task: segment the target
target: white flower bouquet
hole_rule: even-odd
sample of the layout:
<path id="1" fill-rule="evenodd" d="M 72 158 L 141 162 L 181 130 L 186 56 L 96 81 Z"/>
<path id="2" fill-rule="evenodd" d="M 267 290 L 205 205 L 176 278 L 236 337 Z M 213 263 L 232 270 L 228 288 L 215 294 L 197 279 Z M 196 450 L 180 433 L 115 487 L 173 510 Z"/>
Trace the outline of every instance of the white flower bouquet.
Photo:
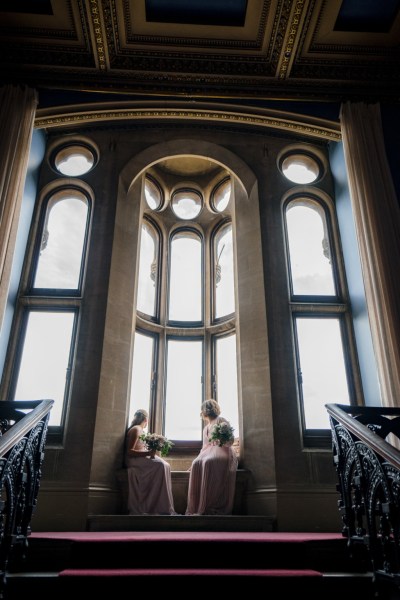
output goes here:
<path id="1" fill-rule="evenodd" d="M 164 436 L 159 434 L 153 433 L 144 433 L 139 437 L 145 444 L 149 451 L 155 450 L 160 452 L 163 457 L 167 456 L 171 448 L 174 444 Z"/>

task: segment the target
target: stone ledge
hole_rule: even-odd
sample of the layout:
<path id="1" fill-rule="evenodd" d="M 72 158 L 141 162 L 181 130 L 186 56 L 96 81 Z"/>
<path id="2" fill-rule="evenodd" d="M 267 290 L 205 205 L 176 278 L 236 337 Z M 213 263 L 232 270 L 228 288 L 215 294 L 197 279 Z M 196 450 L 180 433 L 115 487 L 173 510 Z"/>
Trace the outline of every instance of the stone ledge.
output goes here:
<path id="1" fill-rule="evenodd" d="M 87 527 L 87 531 L 227 531 L 248 532 L 252 531 L 257 532 L 263 531 L 268 532 L 276 531 L 276 524 L 274 519 L 267 516 L 245 515 L 228 515 L 224 516 L 212 515 L 198 515 L 194 516 L 176 515 L 169 516 L 155 515 L 131 516 L 133 515 L 92 515 L 88 517 Z"/>
<path id="2" fill-rule="evenodd" d="M 186 509 L 189 479 L 190 471 L 171 471 L 172 489 L 173 493 L 175 510 L 180 514 L 184 514 Z M 247 515 L 246 504 L 246 494 L 251 475 L 250 471 L 246 469 L 237 469 L 235 497 L 233 511 L 233 515 Z M 117 471 L 117 479 L 118 485 L 121 491 L 121 514 L 126 514 L 127 498 L 127 471 L 125 467 Z"/>

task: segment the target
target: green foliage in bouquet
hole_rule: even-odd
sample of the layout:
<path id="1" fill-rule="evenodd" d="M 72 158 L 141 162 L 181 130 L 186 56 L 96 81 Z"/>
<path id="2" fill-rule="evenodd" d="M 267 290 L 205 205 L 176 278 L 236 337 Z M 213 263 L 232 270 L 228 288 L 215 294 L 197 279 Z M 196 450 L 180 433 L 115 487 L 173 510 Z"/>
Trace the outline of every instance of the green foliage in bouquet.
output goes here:
<path id="1" fill-rule="evenodd" d="M 234 441 L 234 428 L 230 426 L 228 422 L 222 422 L 214 425 L 211 430 L 211 435 L 209 438 L 209 442 L 215 442 L 218 446 L 222 447 L 224 445 L 228 443 L 232 444 Z"/>
<path id="2" fill-rule="evenodd" d="M 164 436 L 159 434 L 151 433 L 143 434 L 139 437 L 145 444 L 149 451 L 154 450 L 160 452 L 162 457 L 167 456 L 171 448 L 174 444 Z"/>

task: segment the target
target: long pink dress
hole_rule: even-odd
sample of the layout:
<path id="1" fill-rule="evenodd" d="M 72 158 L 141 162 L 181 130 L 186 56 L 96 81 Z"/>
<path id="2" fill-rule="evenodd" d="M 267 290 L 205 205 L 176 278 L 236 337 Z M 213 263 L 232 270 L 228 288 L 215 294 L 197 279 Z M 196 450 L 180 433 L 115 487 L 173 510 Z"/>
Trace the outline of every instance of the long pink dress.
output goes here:
<path id="1" fill-rule="evenodd" d="M 156 456 L 152 459 L 149 457 L 130 457 L 126 455 L 126 462 L 128 477 L 128 513 L 131 515 L 147 514 L 156 515 L 170 515 L 175 514 L 172 490 L 170 465 L 160 457 Z M 146 449 L 144 443 L 138 439 L 135 449 L 141 451 Z"/>
<path id="2" fill-rule="evenodd" d="M 232 514 L 236 481 L 236 473 L 238 462 L 237 456 L 231 445 L 220 446 L 209 442 L 210 429 L 215 423 L 228 422 L 223 417 L 219 417 L 203 428 L 203 445 L 201 451 L 192 464 L 190 474 L 186 515 L 223 515 Z"/>

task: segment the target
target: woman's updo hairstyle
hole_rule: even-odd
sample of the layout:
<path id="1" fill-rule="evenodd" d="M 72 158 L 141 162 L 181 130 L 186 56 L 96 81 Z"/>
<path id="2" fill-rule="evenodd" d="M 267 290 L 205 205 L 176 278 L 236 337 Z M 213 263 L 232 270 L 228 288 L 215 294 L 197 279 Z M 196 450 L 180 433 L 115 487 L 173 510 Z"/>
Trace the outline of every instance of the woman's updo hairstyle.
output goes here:
<path id="1" fill-rule="evenodd" d="M 130 427 L 132 427 L 136 425 L 139 425 L 146 420 L 148 421 L 149 416 L 147 411 L 144 409 L 138 409 L 134 414 L 133 420 L 132 421 Z"/>
<path id="2" fill-rule="evenodd" d="M 203 402 L 201 410 L 203 415 L 210 418 L 215 418 L 219 416 L 221 412 L 220 406 L 219 405 L 216 400 L 212 399 L 210 399 Z"/>

